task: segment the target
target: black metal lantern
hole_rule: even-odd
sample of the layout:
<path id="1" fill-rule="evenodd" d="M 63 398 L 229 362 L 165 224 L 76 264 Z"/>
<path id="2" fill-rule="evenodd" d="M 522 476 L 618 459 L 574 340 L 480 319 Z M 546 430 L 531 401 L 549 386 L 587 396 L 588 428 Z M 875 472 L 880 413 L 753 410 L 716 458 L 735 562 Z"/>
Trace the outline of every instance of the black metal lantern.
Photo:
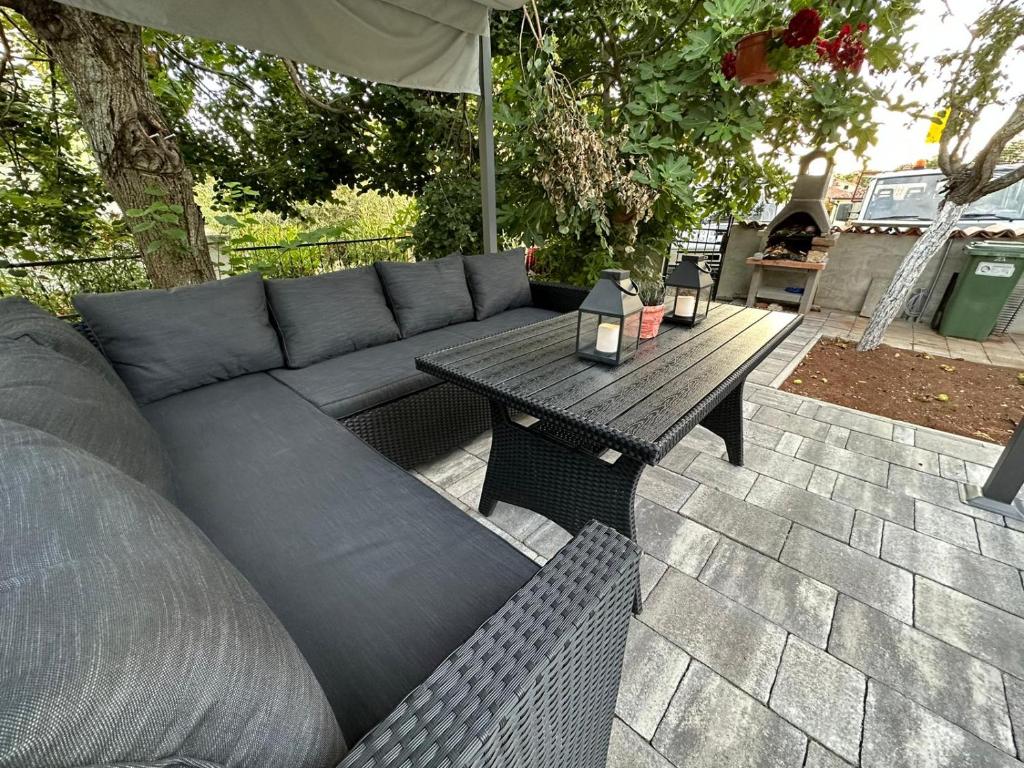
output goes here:
<path id="1" fill-rule="evenodd" d="M 599 280 L 580 306 L 578 313 L 577 342 L 576 349 L 579 357 L 613 365 L 617 365 L 631 358 L 638 347 L 643 305 L 636 286 L 630 278 L 628 270 L 609 269 L 601 271 Z"/>
<path id="2" fill-rule="evenodd" d="M 708 314 L 714 281 L 706 261 L 696 256 L 683 256 L 675 268 L 666 280 L 666 310 L 664 318 L 666 321 L 693 326 L 703 321 Z"/>

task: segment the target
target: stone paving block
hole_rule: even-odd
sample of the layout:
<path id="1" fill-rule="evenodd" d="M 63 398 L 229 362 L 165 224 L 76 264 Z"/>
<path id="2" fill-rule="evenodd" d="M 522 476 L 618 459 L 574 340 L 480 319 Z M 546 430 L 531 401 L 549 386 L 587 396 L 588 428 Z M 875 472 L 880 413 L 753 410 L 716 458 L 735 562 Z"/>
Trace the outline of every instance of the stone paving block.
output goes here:
<path id="1" fill-rule="evenodd" d="M 682 474 L 686 468 L 701 452 L 695 448 L 681 444 L 677 444 L 661 461 L 658 466 L 676 473 L 677 474 Z"/>
<path id="2" fill-rule="evenodd" d="M 790 456 L 795 456 L 804 438 L 800 435 L 790 432 L 784 432 L 781 438 L 775 448 L 777 452 Z"/>
<path id="3" fill-rule="evenodd" d="M 957 513 L 926 501 L 918 500 L 915 503 L 915 527 L 917 531 L 972 551 L 979 552 L 978 538 L 975 529 L 975 519 L 969 516 Z"/>
<path id="4" fill-rule="evenodd" d="M 447 488 L 465 476 L 485 466 L 485 461 L 462 449 L 458 449 L 432 462 L 419 466 L 417 470 L 430 480 L 443 488 Z"/>
<path id="5" fill-rule="evenodd" d="M 912 446 L 866 434 L 861 432 L 852 432 L 846 446 L 846 449 L 894 464 L 936 475 L 940 474 L 939 454 Z"/>
<path id="6" fill-rule="evenodd" d="M 889 467 L 887 462 L 858 453 L 814 440 L 804 439 L 797 453 L 797 457 L 840 473 L 850 475 L 881 486 L 886 485 Z"/>
<path id="7" fill-rule="evenodd" d="M 571 540 L 572 536 L 564 529 L 550 520 L 546 520 L 523 541 L 526 545 L 544 557 L 550 559 L 566 544 Z"/>
<path id="8" fill-rule="evenodd" d="M 721 438 L 703 427 L 698 426 L 689 432 L 677 445 L 689 448 L 699 452 L 721 457 L 726 454 L 726 450 L 724 442 Z"/>
<path id="9" fill-rule="evenodd" d="M 855 514 L 854 522 L 850 540 L 850 545 L 868 554 L 879 557 L 883 531 L 883 520 L 859 509 Z"/>
<path id="10" fill-rule="evenodd" d="M 783 436 L 784 432 L 778 428 L 752 420 L 747 420 L 744 424 L 744 433 L 745 449 L 749 449 L 750 445 L 757 445 L 769 449 L 773 449 L 776 447 Z"/>
<path id="11" fill-rule="evenodd" d="M 499 502 L 490 516 L 486 519 L 520 541 L 525 542 L 527 538 L 549 520 L 544 517 L 530 510 L 503 502 Z"/>
<path id="12" fill-rule="evenodd" d="M 792 413 L 796 413 L 804 399 L 781 391 L 765 387 L 747 387 L 745 394 L 746 399 L 761 405 L 766 405 L 776 409 Z"/>
<path id="13" fill-rule="evenodd" d="M 983 487 L 992 471 L 990 467 L 968 461 L 964 463 L 967 477 L 967 482 Z"/>
<path id="14" fill-rule="evenodd" d="M 616 714 L 634 730 L 646 739 L 651 740 L 690 661 L 688 655 L 635 618 L 630 623 L 622 675 L 616 707 Z"/>
<path id="15" fill-rule="evenodd" d="M 754 384 L 761 385 L 766 387 L 772 384 L 777 374 L 755 368 L 748 376 L 746 380 L 748 384 Z"/>
<path id="16" fill-rule="evenodd" d="M 907 445 L 915 445 L 915 436 L 916 430 L 911 427 L 899 424 L 894 425 L 893 437 L 893 441 Z"/>
<path id="17" fill-rule="evenodd" d="M 697 576 L 721 537 L 716 533 L 688 518 L 645 499 L 637 499 L 635 508 L 638 542 L 641 548 L 650 555 L 687 574 Z"/>
<path id="18" fill-rule="evenodd" d="M 673 768 L 673 766 L 642 738 L 620 720 L 616 718 L 613 722 L 608 753 L 607 768 Z"/>
<path id="19" fill-rule="evenodd" d="M 1006 527 L 1007 527 L 1013 530 L 1020 531 L 1024 532 L 1024 520 L 1017 519 L 1013 517 L 1008 516 L 1004 519 Z"/>
<path id="20" fill-rule="evenodd" d="M 753 421 L 763 423 L 802 436 L 823 441 L 828 431 L 828 424 L 769 406 L 764 404 L 755 415 Z"/>
<path id="21" fill-rule="evenodd" d="M 769 704 L 771 708 L 811 737 L 851 762 L 858 760 L 866 683 L 866 677 L 854 668 L 793 636 L 789 637 Z"/>
<path id="22" fill-rule="evenodd" d="M 975 463 L 992 467 L 998 459 L 1003 449 L 1000 445 L 990 444 L 946 434 L 930 430 L 918 430 L 915 443 L 918 447 Z"/>
<path id="23" fill-rule="evenodd" d="M 936 715 L 886 686 L 871 680 L 868 687 L 862 755 L 863 765 L 893 768 L 1020 768 L 1020 763 L 995 747 Z"/>
<path id="24" fill-rule="evenodd" d="M 640 560 L 640 586 L 642 599 L 645 601 L 667 569 L 667 565 L 648 554 L 642 552 Z"/>
<path id="25" fill-rule="evenodd" d="M 637 490 L 640 495 L 672 510 L 678 510 L 689 497 L 697 487 L 697 483 L 680 475 L 658 466 L 653 466 L 645 469 L 640 479 Z"/>
<path id="26" fill-rule="evenodd" d="M 914 515 L 914 499 L 892 490 L 846 475 L 841 474 L 837 480 L 833 493 L 833 499 L 858 509 L 862 509 L 878 517 L 909 527 L 913 527 Z M 890 467 L 891 471 L 899 470 L 899 467 Z"/>
<path id="27" fill-rule="evenodd" d="M 1004 684 L 1014 735 L 1014 740 L 1019 755 L 1024 756 L 1024 681 L 1020 680 L 1009 675 L 1004 675 Z"/>
<path id="28" fill-rule="evenodd" d="M 834 587 L 841 593 L 854 597 L 906 623 L 911 623 L 913 616 L 913 578 L 910 573 L 853 548 L 801 526 L 794 526 L 779 558 L 782 562 L 817 580 Z"/>
<path id="29" fill-rule="evenodd" d="M 815 468 L 814 465 L 791 456 L 789 456 L 748 443 L 745 447 L 744 454 L 744 465 L 747 469 L 802 488 L 806 487 Z"/>
<path id="30" fill-rule="evenodd" d="M 915 592 L 915 626 L 936 637 L 1019 678 L 1024 678 L 1024 620 L 1018 617 L 927 579 L 917 577 Z"/>
<path id="31" fill-rule="evenodd" d="M 662 635 L 760 701 L 767 701 L 786 638 L 786 631 L 734 601 L 689 577 L 669 568 L 646 602 L 640 619 Z"/>
<path id="32" fill-rule="evenodd" d="M 653 740 L 653 745 L 678 768 L 800 768 L 803 762 L 807 739 L 800 731 L 703 665 L 694 662 L 690 667 Z"/>
<path id="33" fill-rule="evenodd" d="M 765 556 L 739 544 L 724 539 L 717 547 L 700 575 L 699 580 L 814 645 L 824 648 L 827 641 L 837 594 L 835 590 Z"/>
<path id="34" fill-rule="evenodd" d="M 698 482 L 725 492 L 739 499 L 744 499 L 757 477 L 757 473 L 743 467 L 736 466 L 722 459 L 700 453 L 689 465 L 684 472 L 685 476 Z"/>
<path id="35" fill-rule="evenodd" d="M 940 473 L 942 477 L 960 482 L 967 482 L 967 476 L 965 462 L 961 459 L 950 457 L 939 453 Z"/>
<path id="36" fill-rule="evenodd" d="M 700 486 L 681 509 L 681 513 L 710 528 L 774 558 L 779 556 L 792 522 L 747 502 L 737 500 L 727 494 L 705 486 Z"/>
<path id="37" fill-rule="evenodd" d="M 839 474 L 831 470 L 823 467 L 815 466 L 814 470 L 807 486 L 807 490 L 827 498 L 831 498 Z"/>
<path id="38" fill-rule="evenodd" d="M 1017 570 L 1004 564 L 918 532 L 890 523 L 885 526 L 881 554 L 883 559 L 1007 611 L 1024 616 L 1024 590 Z"/>
<path id="39" fill-rule="evenodd" d="M 1008 564 L 1019 569 L 1024 569 L 1024 532 L 1018 531 L 979 520 L 977 524 L 977 528 L 982 554 Z"/>
<path id="40" fill-rule="evenodd" d="M 856 431 L 863 432 L 887 439 L 892 439 L 893 431 L 892 423 L 877 417 L 843 409 L 826 404 L 821 406 L 815 418 L 819 421 L 844 427 Z"/>
<path id="41" fill-rule="evenodd" d="M 919 630 L 895 620 L 860 602 L 841 596 L 837 607 L 828 649 L 831 654 L 988 742 L 1012 754 L 1013 745 L 1001 674 L 997 669 Z"/>
<path id="42" fill-rule="evenodd" d="M 840 448 L 846 448 L 849 439 L 852 433 L 848 428 L 832 424 L 834 425 L 830 425 L 824 442 L 828 445 L 834 446 Z"/>
<path id="43" fill-rule="evenodd" d="M 810 400 L 802 401 L 797 410 L 797 414 L 813 419 L 817 412 L 820 404 Z"/>
<path id="44" fill-rule="evenodd" d="M 742 402 L 743 418 L 747 419 L 751 419 L 758 409 L 760 407 L 758 403 L 747 401 Z"/>
<path id="45" fill-rule="evenodd" d="M 850 764 L 844 761 L 833 753 L 813 741 L 809 745 L 804 768 L 849 768 Z"/>
<path id="46" fill-rule="evenodd" d="M 475 455 L 482 457 L 489 453 L 492 443 L 492 431 L 487 431 L 463 446 L 464 450 Z"/>
<path id="47" fill-rule="evenodd" d="M 487 467 L 484 465 L 448 485 L 445 489 L 448 493 L 457 498 L 461 498 L 473 490 L 482 488 L 486 473 Z"/>
<path id="48" fill-rule="evenodd" d="M 772 512 L 845 542 L 849 540 L 853 519 L 853 509 L 841 503 L 829 500 L 815 494 L 762 475 L 757 480 L 747 497 L 747 501 Z"/>

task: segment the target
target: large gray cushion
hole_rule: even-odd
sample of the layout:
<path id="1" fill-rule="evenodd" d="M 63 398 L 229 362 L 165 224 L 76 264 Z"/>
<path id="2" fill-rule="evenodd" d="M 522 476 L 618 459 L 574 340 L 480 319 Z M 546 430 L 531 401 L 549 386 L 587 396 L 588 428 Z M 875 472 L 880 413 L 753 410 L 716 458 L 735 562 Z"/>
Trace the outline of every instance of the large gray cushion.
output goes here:
<path id="1" fill-rule="evenodd" d="M 268 280 L 266 284 L 271 313 L 280 333 L 287 365 L 296 368 L 359 349 L 397 340 L 401 335 L 388 306 L 376 270 L 371 266 L 309 277 Z"/>
<path id="2" fill-rule="evenodd" d="M 133 291 L 107 294 L 82 294 L 74 297 L 74 304 L 99 340 L 104 352 L 135 398 L 144 404 L 178 392 L 245 374 L 282 366 L 283 359 L 277 337 L 269 319 L 263 282 L 258 272 L 241 276 L 197 285 L 164 290 Z"/>
<path id="3" fill-rule="evenodd" d="M 461 254 L 452 254 L 441 259 L 414 263 L 378 262 L 376 266 L 403 337 L 409 337 L 422 332 L 473 319 L 474 315 L 473 305 L 468 288 Z"/>
<path id="4" fill-rule="evenodd" d="M 166 496 L 171 494 L 171 478 L 169 462 L 156 434 L 123 388 L 112 383 L 93 368 L 84 366 L 52 350 L 34 343 L 26 338 L 18 341 L 0 339 L 0 418 L 43 430 L 93 454 Z"/>
<path id="5" fill-rule="evenodd" d="M 255 374 L 174 396 L 143 408 L 172 453 L 180 505 L 253 584 L 295 640 L 325 690 L 350 745 L 384 717 L 537 571 L 534 563 L 266 374 Z"/>
<path id="6" fill-rule="evenodd" d="M 525 250 L 520 248 L 504 252 L 467 256 L 463 256 L 465 269 L 475 310 L 476 320 L 482 320 L 505 310 L 531 305 L 531 291 L 525 263 Z"/>
<path id="7" fill-rule="evenodd" d="M 256 592 L 191 523 L 165 499 L 91 455 L 40 431 L 0 420 L 0 598 L 0 765 L 22 768 L 56 768 L 113 763 L 141 763 L 183 757 L 225 766 L 331 767 L 345 752 L 344 742 L 324 694 L 294 643 Z"/>
<path id="8" fill-rule="evenodd" d="M 28 339 L 41 346 L 49 348 L 78 363 L 97 372 L 128 397 L 128 392 L 118 375 L 96 347 L 66 321 L 57 318 L 21 297 L 0 298 L 0 338 L 16 340 Z"/>
<path id="9" fill-rule="evenodd" d="M 523 307 L 495 315 L 484 321 L 470 321 L 427 332 L 395 342 L 357 351 L 341 357 L 329 359 L 299 370 L 279 369 L 269 373 L 334 418 L 342 418 L 416 392 L 439 383 L 437 379 L 416 369 L 414 357 L 552 317 L 557 313 L 533 307 Z"/>

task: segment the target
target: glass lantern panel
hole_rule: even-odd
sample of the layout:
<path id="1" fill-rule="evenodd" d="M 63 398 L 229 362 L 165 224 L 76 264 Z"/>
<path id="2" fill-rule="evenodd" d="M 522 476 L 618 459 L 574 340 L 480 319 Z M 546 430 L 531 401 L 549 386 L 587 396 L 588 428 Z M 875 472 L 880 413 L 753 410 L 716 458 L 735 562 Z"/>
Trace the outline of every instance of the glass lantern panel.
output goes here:
<path id="1" fill-rule="evenodd" d="M 577 351 L 582 355 L 591 359 L 615 362 L 618 356 L 621 335 L 621 318 L 580 310 L 579 315 L 579 327 L 577 343 Z"/>
<path id="2" fill-rule="evenodd" d="M 631 356 L 635 351 L 639 343 L 642 317 L 642 312 L 636 312 L 629 315 L 624 319 L 621 345 L 624 358 Z"/>
<path id="3" fill-rule="evenodd" d="M 673 299 L 673 303 L 669 308 L 674 316 L 681 318 L 689 318 L 694 316 L 697 310 L 698 297 L 699 289 L 691 288 L 683 288 L 681 287 L 676 289 L 676 293 Z"/>

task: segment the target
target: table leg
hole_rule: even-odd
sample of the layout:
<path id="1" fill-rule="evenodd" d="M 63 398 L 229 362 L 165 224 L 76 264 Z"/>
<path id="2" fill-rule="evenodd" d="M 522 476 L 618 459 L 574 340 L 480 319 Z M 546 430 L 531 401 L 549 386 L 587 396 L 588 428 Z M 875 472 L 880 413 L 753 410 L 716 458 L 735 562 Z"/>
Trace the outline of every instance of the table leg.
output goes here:
<path id="1" fill-rule="evenodd" d="M 634 514 L 634 496 L 645 464 L 626 456 L 621 456 L 613 462 L 607 462 L 591 451 L 593 445 L 586 435 L 579 435 L 579 445 L 571 444 L 572 433 L 563 427 L 547 432 L 541 424 L 526 427 L 513 421 L 504 405 L 491 402 L 493 436 L 479 510 L 485 516 L 490 515 L 499 500 L 529 509 L 553 521 L 575 536 L 589 521 L 596 519 L 635 541 L 637 537 Z M 636 613 L 640 608 L 639 593 L 636 602 Z"/>
<path id="2" fill-rule="evenodd" d="M 763 276 L 763 270 L 761 265 L 754 266 L 746 302 L 746 307 L 751 307 L 755 304 L 758 291 L 761 285 Z"/>
<path id="3" fill-rule="evenodd" d="M 727 449 L 729 461 L 736 466 L 743 466 L 743 387 L 745 382 L 741 381 L 702 421 L 701 425 L 723 438 Z"/>
<path id="4" fill-rule="evenodd" d="M 821 274 L 821 270 L 816 270 L 808 273 L 805 280 L 804 292 L 798 309 L 799 313 L 805 315 L 809 313 L 813 304 L 819 279 Z"/>

